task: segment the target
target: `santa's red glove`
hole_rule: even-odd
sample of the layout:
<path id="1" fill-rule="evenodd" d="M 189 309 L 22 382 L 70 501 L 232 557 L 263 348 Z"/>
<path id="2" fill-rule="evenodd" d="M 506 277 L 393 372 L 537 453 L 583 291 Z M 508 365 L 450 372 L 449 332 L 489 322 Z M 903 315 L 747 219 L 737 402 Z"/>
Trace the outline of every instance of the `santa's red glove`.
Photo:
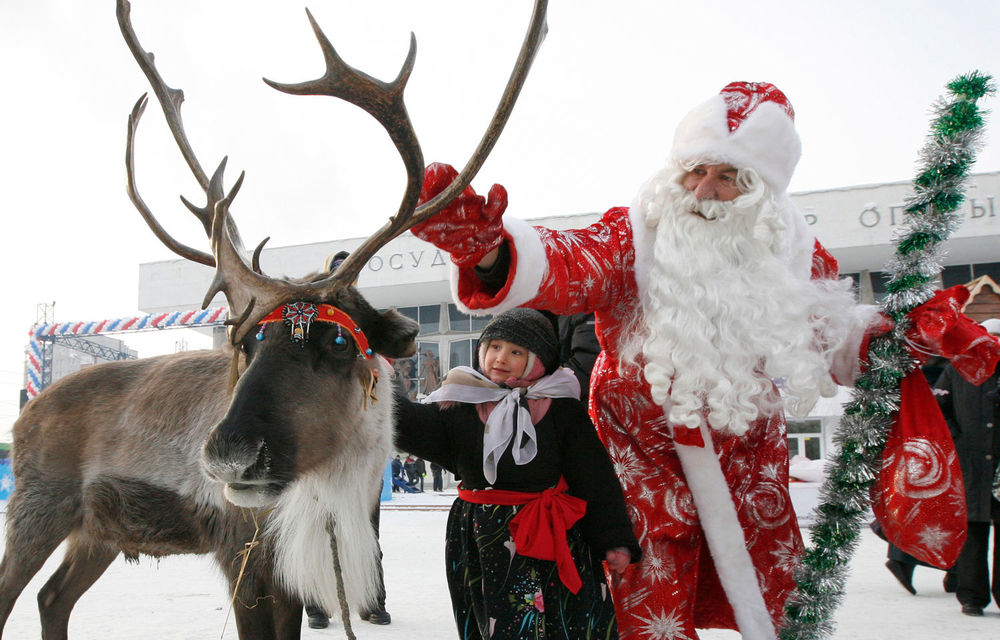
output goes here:
<path id="1" fill-rule="evenodd" d="M 451 260 L 460 267 L 471 268 L 478 264 L 486 254 L 500 246 L 503 242 L 502 223 L 501 217 L 507 206 L 507 192 L 502 186 L 494 184 L 489 192 L 489 200 L 477 195 L 471 186 L 467 187 L 455 200 L 430 219 L 413 227 L 411 231 L 416 236 L 451 254 Z M 419 200 L 420 205 L 428 201 L 446 188 L 459 173 L 448 164 L 434 163 L 426 168 L 424 181 Z"/>
<path id="2" fill-rule="evenodd" d="M 973 385 L 981 384 L 992 375 L 1000 358 L 1000 343 L 981 326 L 971 320 L 960 311 L 970 294 L 967 288 L 960 284 L 945 290 L 940 290 L 929 300 L 910 311 L 907 315 L 910 322 L 906 335 L 914 355 L 920 360 L 922 353 L 945 356 L 960 374 Z"/>

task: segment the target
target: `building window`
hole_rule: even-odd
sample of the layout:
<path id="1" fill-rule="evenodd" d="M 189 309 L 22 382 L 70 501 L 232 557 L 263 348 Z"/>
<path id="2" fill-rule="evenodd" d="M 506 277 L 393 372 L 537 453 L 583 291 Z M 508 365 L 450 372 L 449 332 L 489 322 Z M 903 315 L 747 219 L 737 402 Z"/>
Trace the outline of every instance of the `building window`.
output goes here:
<path id="1" fill-rule="evenodd" d="M 884 299 L 888 293 L 887 289 L 887 285 L 890 275 L 888 272 L 874 271 L 870 271 L 870 278 L 874 300 L 875 301 L 880 301 Z"/>
<path id="2" fill-rule="evenodd" d="M 861 293 L 860 280 L 861 274 L 856 272 L 853 273 L 845 273 L 839 274 L 841 279 L 845 278 L 850 278 L 852 282 L 852 290 L 856 298 L 860 298 Z"/>
<path id="3" fill-rule="evenodd" d="M 403 359 L 394 359 L 393 364 L 400 387 L 403 393 L 412 401 L 416 401 L 419 384 L 417 376 L 417 356 Z"/>
<path id="4" fill-rule="evenodd" d="M 416 307 L 404 307 L 396 310 L 402 314 L 416 321 L 420 327 L 419 331 L 421 335 L 433 334 L 440 332 L 440 305 L 436 304 Z"/>
<path id="5" fill-rule="evenodd" d="M 972 265 L 974 278 L 978 278 L 984 275 L 988 275 L 994 282 L 1000 283 L 1000 263 L 995 262 L 991 263 L 981 263 Z"/>
<path id="6" fill-rule="evenodd" d="M 973 279 L 971 265 L 957 265 L 944 267 L 941 274 L 942 283 L 944 288 L 948 288 L 952 286 L 961 284 L 964 285 Z"/>
<path id="7" fill-rule="evenodd" d="M 437 389 L 440 384 L 440 363 L 439 344 L 434 342 L 419 342 L 416 359 L 416 394 L 421 397 Z"/>
<path id="8" fill-rule="evenodd" d="M 449 367 L 464 366 L 475 367 L 474 363 L 479 359 L 475 351 L 478 340 L 471 339 L 451 341 L 449 344 Z"/>
<path id="9" fill-rule="evenodd" d="M 787 424 L 787 434 L 789 453 L 790 458 L 798 455 L 802 455 L 812 460 L 823 459 L 824 455 L 823 447 L 822 424 L 821 420 L 814 419 L 806 420 L 790 420 Z"/>
<path id="10" fill-rule="evenodd" d="M 450 328 L 451 332 L 481 332 L 492 318 L 492 316 L 474 316 L 464 313 L 454 304 L 449 304 L 448 309 Z"/>

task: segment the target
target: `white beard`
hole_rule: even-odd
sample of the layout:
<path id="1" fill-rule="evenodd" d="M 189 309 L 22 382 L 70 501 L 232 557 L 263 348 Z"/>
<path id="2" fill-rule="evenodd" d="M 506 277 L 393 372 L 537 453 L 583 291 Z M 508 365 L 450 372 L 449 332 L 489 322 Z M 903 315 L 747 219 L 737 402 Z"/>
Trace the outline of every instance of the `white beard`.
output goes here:
<path id="1" fill-rule="evenodd" d="M 805 415 L 820 395 L 831 396 L 837 391 L 830 374 L 834 351 L 856 333 L 858 321 L 850 281 L 810 280 L 807 274 L 795 275 L 777 255 L 786 229 L 776 212 L 773 198 L 761 182 L 732 202 L 699 202 L 677 182 L 681 172 L 668 169 L 652 180 L 636 200 L 649 226 L 655 228 L 653 259 L 643 306 L 642 354 L 646 363 L 643 370 L 655 403 L 669 406 L 668 421 L 695 429 L 706 419 L 709 427 L 742 435 L 756 418 L 786 408 L 796 415 Z M 784 398 L 775 391 L 772 379 L 784 378 Z"/>

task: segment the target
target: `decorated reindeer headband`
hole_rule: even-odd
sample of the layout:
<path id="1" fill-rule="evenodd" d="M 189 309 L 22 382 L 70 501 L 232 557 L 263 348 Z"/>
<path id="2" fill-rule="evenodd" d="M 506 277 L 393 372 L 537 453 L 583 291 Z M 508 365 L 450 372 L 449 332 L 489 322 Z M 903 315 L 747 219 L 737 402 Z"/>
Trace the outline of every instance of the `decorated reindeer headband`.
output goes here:
<path id="1" fill-rule="evenodd" d="M 357 323 L 343 310 L 328 304 L 317 304 L 305 302 L 295 302 L 281 305 L 260 321 L 256 340 L 263 340 L 266 326 L 274 322 L 283 321 L 290 329 L 290 338 L 292 342 L 304 343 L 308 341 L 310 327 L 313 322 L 323 322 L 337 324 L 338 332 L 335 344 L 344 344 L 346 340 L 343 335 L 343 330 L 347 330 L 359 349 L 360 355 L 365 359 L 371 359 L 373 354 L 365 334 Z"/>

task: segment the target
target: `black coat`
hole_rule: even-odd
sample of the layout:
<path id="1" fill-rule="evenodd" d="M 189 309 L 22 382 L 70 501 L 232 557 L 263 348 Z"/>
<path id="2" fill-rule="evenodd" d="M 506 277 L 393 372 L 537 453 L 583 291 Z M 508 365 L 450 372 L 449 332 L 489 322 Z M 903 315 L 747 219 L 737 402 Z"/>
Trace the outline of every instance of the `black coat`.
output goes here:
<path id="1" fill-rule="evenodd" d="M 567 316 L 560 316 L 547 311 L 541 311 L 549 319 L 557 333 L 560 351 L 559 360 L 561 366 L 569 368 L 577 377 L 581 387 L 580 399 L 586 407 L 588 403 L 591 372 L 601 351 L 595 328 L 595 318 L 593 313 L 583 313 Z"/>
<path id="2" fill-rule="evenodd" d="M 641 553 L 627 514 L 623 493 L 609 457 L 580 401 L 568 398 L 554 398 L 548 411 L 536 424 L 537 454 L 530 463 L 515 465 L 509 446 L 497 462 L 497 481 L 492 488 L 526 492 L 538 492 L 556 485 L 560 476 L 565 476 L 569 488 L 568 493 L 587 501 L 586 514 L 578 524 L 593 553 L 603 557 L 605 551 L 618 547 L 629 547 L 635 563 Z M 443 410 L 436 404 L 417 404 L 397 395 L 397 446 L 438 464 L 461 477 L 464 489 L 484 489 L 490 487 L 483 474 L 483 425 L 473 404 L 460 403 Z"/>
<path id="3" fill-rule="evenodd" d="M 998 376 L 996 372 L 980 386 L 971 385 L 950 364 L 944 370 L 935 385 L 936 395 L 955 443 L 965 485 L 968 520 L 972 522 L 987 522 L 1000 519 L 1000 505 L 992 495 L 992 483 L 1000 458 L 1000 436 L 996 435 L 998 424 Z"/>

